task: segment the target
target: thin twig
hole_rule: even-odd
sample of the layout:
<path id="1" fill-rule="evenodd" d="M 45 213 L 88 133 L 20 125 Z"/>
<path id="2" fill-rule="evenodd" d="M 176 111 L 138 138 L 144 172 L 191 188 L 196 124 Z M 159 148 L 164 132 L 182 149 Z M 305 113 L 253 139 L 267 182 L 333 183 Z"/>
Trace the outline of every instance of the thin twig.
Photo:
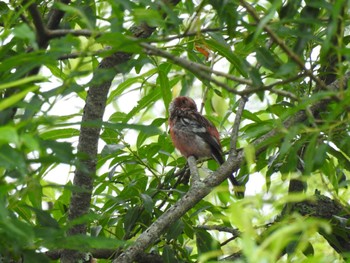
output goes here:
<path id="1" fill-rule="evenodd" d="M 284 80 L 278 81 L 271 84 L 264 86 L 267 88 L 271 88 L 275 86 L 287 84 L 294 81 L 299 79 L 305 77 L 305 75 L 306 74 L 302 73 L 300 74 L 299 74 L 295 76 L 293 76 Z"/>
<path id="2" fill-rule="evenodd" d="M 237 145 L 239 129 L 241 119 L 245 105 L 248 99 L 248 97 L 242 96 L 240 99 L 238 108 L 237 109 L 235 118 L 234 123 L 232 127 L 231 138 L 229 160 L 231 155 L 233 157 L 237 155 Z"/>
<path id="3" fill-rule="evenodd" d="M 207 28 L 203 29 L 199 30 L 201 31 L 191 32 L 187 32 L 180 34 L 174 36 L 161 38 L 157 39 L 150 39 L 146 41 L 149 43 L 155 43 L 168 42 L 177 39 L 179 39 L 187 37 L 196 36 L 200 33 L 202 34 L 210 32 L 216 32 L 221 31 L 221 32 L 225 29 L 223 28 Z"/>
<path id="4" fill-rule="evenodd" d="M 84 36 L 89 37 L 93 36 L 97 38 L 97 37 L 101 36 L 101 33 L 92 31 L 90 30 L 83 29 L 79 30 L 63 29 L 58 29 L 54 30 L 51 30 L 47 32 L 49 37 L 52 38 L 56 38 L 63 37 L 70 34 L 70 35 L 79 36 Z"/>
<path id="5" fill-rule="evenodd" d="M 217 231 L 230 233 L 235 237 L 237 238 L 238 237 L 242 234 L 241 233 L 238 229 L 231 228 L 233 227 L 228 227 L 220 225 L 199 225 L 195 227 L 197 228 L 207 230 L 213 230 Z"/>
<path id="6" fill-rule="evenodd" d="M 220 242 L 220 247 L 224 246 L 230 242 L 236 239 L 237 237 L 234 236 L 230 238 L 221 243 Z"/>

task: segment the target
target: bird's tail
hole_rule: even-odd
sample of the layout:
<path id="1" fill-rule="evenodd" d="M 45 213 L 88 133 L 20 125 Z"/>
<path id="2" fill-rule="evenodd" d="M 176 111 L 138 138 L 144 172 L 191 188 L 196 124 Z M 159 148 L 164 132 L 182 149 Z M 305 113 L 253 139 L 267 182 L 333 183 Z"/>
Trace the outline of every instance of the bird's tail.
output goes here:
<path id="1" fill-rule="evenodd" d="M 242 198 L 244 197 L 244 186 L 241 185 L 234 176 L 233 174 L 230 174 L 229 179 L 231 182 L 233 186 L 235 193 L 236 197 L 241 199 Z M 218 154 L 213 154 L 212 156 L 221 166 L 224 162 L 224 159 L 222 155 L 222 153 L 216 153 Z M 213 152 L 215 152 L 214 150 Z"/>
<path id="2" fill-rule="evenodd" d="M 231 182 L 233 186 L 235 193 L 236 197 L 241 199 L 242 198 L 244 197 L 244 186 L 241 185 L 233 175 L 234 174 L 230 174 L 229 179 Z"/>

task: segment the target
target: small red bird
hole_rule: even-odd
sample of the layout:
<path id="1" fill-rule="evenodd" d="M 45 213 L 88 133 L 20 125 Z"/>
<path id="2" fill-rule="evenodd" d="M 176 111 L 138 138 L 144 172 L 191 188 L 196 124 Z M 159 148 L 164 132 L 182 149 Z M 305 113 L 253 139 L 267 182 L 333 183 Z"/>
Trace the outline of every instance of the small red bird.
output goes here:
<path id="1" fill-rule="evenodd" d="M 170 134 L 174 145 L 181 153 L 185 157 L 193 156 L 197 159 L 207 157 L 212 157 L 221 165 L 224 161 L 220 142 L 219 133 L 215 126 L 208 120 L 198 112 L 196 104 L 192 98 L 181 96 L 174 99 L 169 106 L 169 111 L 170 115 L 169 118 Z M 235 187 L 240 185 L 233 175 L 231 174 L 229 178 L 231 182 Z"/>

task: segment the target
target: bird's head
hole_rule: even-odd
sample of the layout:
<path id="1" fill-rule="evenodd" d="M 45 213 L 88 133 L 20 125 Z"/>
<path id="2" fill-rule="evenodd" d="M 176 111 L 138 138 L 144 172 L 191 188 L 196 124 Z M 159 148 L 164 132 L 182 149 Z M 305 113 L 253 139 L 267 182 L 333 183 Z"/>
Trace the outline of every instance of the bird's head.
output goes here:
<path id="1" fill-rule="evenodd" d="M 181 110 L 188 110 L 197 111 L 197 107 L 195 101 L 192 99 L 188 97 L 184 96 L 180 96 L 176 98 L 170 103 L 169 110 L 170 114 L 176 110 L 180 109 Z"/>

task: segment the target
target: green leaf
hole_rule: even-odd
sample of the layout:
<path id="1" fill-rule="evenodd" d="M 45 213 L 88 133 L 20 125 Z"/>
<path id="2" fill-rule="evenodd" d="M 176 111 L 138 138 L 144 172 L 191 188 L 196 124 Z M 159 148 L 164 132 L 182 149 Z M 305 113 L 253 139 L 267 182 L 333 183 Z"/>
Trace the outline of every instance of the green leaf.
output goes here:
<path id="1" fill-rule="evenodd" d="M 51 261 L 47 256 L 42 253 L 37 253 L 34 251 L 26 250 L 28 251 L 24 251 L 22 255 L 21 254 L 23 262 L 35 262 L 46 263 L 50 263 Z"/>
<path id="2" fill-rule="evenodd" d="M 60 227 L 58 223 L 51 215 L 48 211 L 41 210 L 34 207 L 30 207 L 35 213 L 37 218 L 38 224 L 43 227 L 47 227 L 59 229 Z"/>
<path id="3" fill-rule="evenodd" d="M 270 121 L 262 121 L 245 125 L 241 130 L 243 133 L 243 138 L 254 139 L 271 130 L 274 126 L 273 127 L 274 123 L 273 122 L 269 120 Z"/>
<path id="4" fill-rule="evenodd" d="M 28 184 L 27 188 L 28 192 L 28 197 L 34 208 L 38 208 L 41 209 L 42 207 L 42 196 L 43 198 L 42 188 L 39 182 L 34 178 L 32 178 Z"/>
<path id="5" fill-rule="evenodd" d="M 218 250 L 220 249 L 220 245 L 218 241 L 213 238 L 206 230 L 200 229 L 196 229 L 196 242 L 198 250 L 199 255 L 200 255 Z M 217 258 L 216 256 L 209 258 L 212 260 L 217 260 Z"/>
<path id="6" fill-rule="evenodd" d="M 105 145 L 101 152 L 101 156 L 113 155 L 116 154 L 126 147 L 125 145 L 121 144 L 107 144 L 109 145 Z"/>
<path id="7" fill-rule="evenodd" d="M 251 111 L 245 110 L 244 109 L 242 116 L 243 118 L 251 120 L 257 123 L 261 123 L 262 122 L 260 118 L 255 114 L 250 112 Z"/>
<path id="8" fill-rule="evenodd" d="M 155 27 L 163 26 L 165 22 L 160 13 L 158 10 L 147 9 L 143 8 L 134 8 L 133 10 L 133 14 L 134 20 L 136 24 L 147 23 L 148 26 Z"/>
<path id="9" fill-rule="evenodd" d="M 149 92 L 146 96 L 142 97 L 138 102 L 137 106 L 136 106 L 127 114 L 126 121 L 127 121 L 132 118 L 135 114 L 148 107 L 152 104 L 159 99 L 160 99 L 161 95 L 160 89 L 153 89 L 153 90 Z"/>
<path id="10" fill-rule="evenodd" d="M 264 47 L 261 47 L 256 50 L 256 57 L 259 63 L 264 67 L 272 71 L 273 72 L 277 70 L 281 65 L 277 60 L 274 55 L 270 51 Z"/>
<path id="11" fill-rule="evenodd" d="M 317 153 L 317 149 L 316 147 L 318 138 L 318 134 L 317 134 L 313 136 L 312 137 L 309 142 L 305 151 L 304 158 L 305 167 L 304 172 L 306 174 L 310 174 L 313 170 L 315 160 L 314 159 L 315 155 L 319 153 Z"/>
<path id="12" fill-rule="evenodd" d="M 142 53 L 142 49 L 138 43 L 139 40 L 130 37 L 125 35 L 125 34 L 118 32 L 107 32 L 109 33 L 104 33 L 102 36 L 95 40 L 99 43 L 111 46 L 115 51 L 121 51 L 129 53 Z"/>
<path id="13" fill-rule="evenodd" d="M 169 83 L 169 80 L 167 75 L 169 71 L 171 68 L 171 64 L 169 63 L 162 63 L 158 68 L 158 75 L 157 82 L 161 89 L 163 99 L 166 110 L 166 112 L 168 112 L 168 108 L 172 98 L 172 95 Z"/>
<path id="14" fill-rule="evenodd" d="M 36 76 L 31 76 L 19 79 L 20 80 L 16 80 L 6 83 L 0 84 L 0 90 L 5 89 L 19 87 L 29 83 L 36 82 L 40 82 L 47 81 L 47 78 L 44 77 L 39 75 L 34 75 Z"/>
<path id="15" fill-rule="evenodd" d="M 7 3 L 3 2 L 5 1 L 0 1 L 0 17 L 1 17 L 9 13 L 10 9 L 8 7 Z"/>
<path id="16" fill-rule="evenodd" d="M 16 145 L 20 144 L 19 143 L 19 138 L 17 132 L 17 131 L 14 127 L 8 126 L 2 126 L 4 127 L 0 127 L 0 144 L 7 143 L 13 143 Z"/>
<path id="17" fill-rule="evenodd" d="M 133 229 L 135 225 L 140 216 L 141 211 L 140 206 L 136 206 L 128 209 L 124 218 L 124 228 L 126 232 L 128 232 L 132 230 L 132 227 Z"/>
<path id="18" fill-rule="evenodd" d="M 7 145 L 3 145 L 0 149 L 0 167 L 2 167 L 8 169 L 8 174 L 6 175 L 13 177 L 18 177 L 19 175 L 23 175 L 25 174 L 27 169 L 24 157 L 23 158 L 23 153 L 11 147 L 12 146 L 5 144 Z"/>
<path id="19" fill-rule="evenodd" d="M 0 111 L 12 106 L 16 103 L 22 99 L 30 92 L 37 90 L 40 87 L 36 86 L 32 86 L 28 88 L 26 88 L 26 89 L 14 94 L 11 96 L 2 100 L 0 103 Z"/>
<path id="20" fill-rule="evenodd" d="M 78 16 L 80 19 L 81 26 L 84 25 L 85 25 L 89 28 L 87 29 L 93 30 L 94 26 L 94 25 L 89 22 L 92 20 L 90 20 L 87 15 L 78 8 L 71 5 L 67 5 L 59 2 L 55 2 L 54 4 L 55 8 L 59 9 L 65 12 L 66 13 L 71 15 L 75 17 L 76 16 Z M 81 23 L 82 22 L 84 23 Z"/>
<path id="21" fill-rule="evenodd" d="M 52 153 L 47 157 L 49 161 L 65 163 L 70 164 L 74 161 L 73 147 L 72 147 L 71 143 L 65 142 L 60 142 L 53 140 L 42 140 L 40 143 L 41 147 L 47 151 L 49 148 Z"/>
<path id="22" fill-rule="evenodd" d="M 24 24 L 20 24 L 13 29 L 13 33 L 15 37 L 22 39 L 27 39 L 32 46 L 33 44 L 36 46 L 37 46 L 36 37 L 35 33 L 32 30 L 26 23 L 22 23 Z"/>
<path id="23" fill-rule="evenodd" d="M 329 147 L 328 150 L 331 155 L 335 156 L 339 163 L 343 165 L 341 166 L 344 166 L 346 170 L 350 171 L 350 160 L 340 151 L 339 151 L 332 147 Z"/>
<path id="24" fill-rule="evenodd" d="M 80 132 L 80 130 L 72 128 L 68 128 L 64 129 L 57 129 L 41 133 L 40 136 L 42 139 L 47 140 L 55 140 L 59 139 L 70 138 L 74 137 L 79 136 Z"/>
<path id="25" fill-rule="evenodd" d="M 247 71 L 248 72 L 247 68 L 245 64 L 245 61 L 235 54 L 227 44 L 222 42 L 219 43 L 216 39 L 207 39 L 206 42 L 210 49 L 217 52 L 222 56 L 226 58 L 229 62 L 233 64 L 234 68 L 244 77 L 248 77 Z"/>
<path id="26" fill-rule="evenodd" d="M 163 249 L 163 252 L 162 257 L 165 263 L 175 263 L 179 262 L 175 256 L 175 252 L 173 248 L 172 249 L 169 245 L 165 245 Z"/>
<path id="27" fill-rule="evenodd" d="M 124 81 L 118 85 L 118 87 L 110 93 L 110 95 L 107 100 L 107 104 L 111 103 L 115 98 L 122 94 L 125 90 L 131 86 L 136 83 L 143 83 L 145 78 L 147 78 L 157 73 L 158 69 L 156 68 L 154 68 L 145 73 L 133 78 L 129 78 Z"/>
<path id="28" fill-rule="evenodd" d="M 140 195 L 142 200 L 143 200 L 143 202 L 145 209 L 148 213 L 152 214 L 153 209 L 154 205 L 154 203 L 152 199 L 149 195 L 141 193 Z"/>
<path id="29" fill-rule="evenodd" d="M 151 125 L 132 124 L 122 123 L 104 123 L 104 125 L 106 128 L 118 130 L 129 129 L 137 130 L 146 134 L 150 136 L 153 135 L 160 134 L 161 132 L 159 128 L 155 126 Z"/>
<path id="30" fill-rule="evenodd" d="M 176 239 L 183 231 L 184 227 L 184 223 L 180 219 L 175 222 L 176 223 L 171 224 L 171 225 L 168 230 L 166 236 L 167 240 L 169 241 L 173 239 Z"/>
<path id="31" fill-rule="evenodd" d="M 126 242 L 115 238 L 97 237 L 93 237 L 85 235 L 72 235 L 74 236 L 69 236 L 63 239 L 58 239 L 57 242 L 57 247 L 59 248 L 74 249 L 81 251 L 81 250 L 85 250 L 87 251 L 93 249 L 115 249 L 126 244 Z"/>

